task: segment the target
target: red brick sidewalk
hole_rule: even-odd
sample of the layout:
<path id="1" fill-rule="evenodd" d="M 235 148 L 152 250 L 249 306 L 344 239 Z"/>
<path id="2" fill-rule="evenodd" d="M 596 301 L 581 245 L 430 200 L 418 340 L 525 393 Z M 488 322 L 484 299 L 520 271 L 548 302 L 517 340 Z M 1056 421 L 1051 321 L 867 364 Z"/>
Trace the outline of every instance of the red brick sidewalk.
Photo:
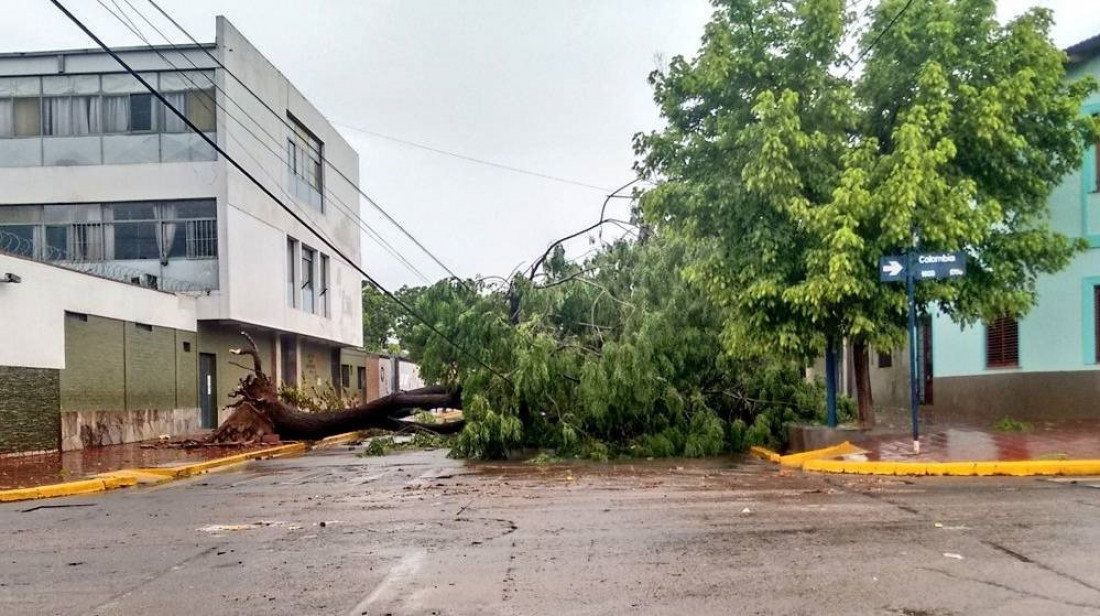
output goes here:
<path id="1" fill-rule="evenodd" d="M 915 457 L 912 452 L 912 438 L 908 435 L 879 436 L 858 442 L 857 446 L 868 450 L 867 459 L 886 461 L 1000 461 L 1078 459 L 1100 459 L 1100 419 L 1094 420 L 1072 420 L 1036 423 L 1024 432 L 1000 432 L 991 427 L 961 426 L 948 428 L 936 427 L 921 435 L 921 454 Z"/>

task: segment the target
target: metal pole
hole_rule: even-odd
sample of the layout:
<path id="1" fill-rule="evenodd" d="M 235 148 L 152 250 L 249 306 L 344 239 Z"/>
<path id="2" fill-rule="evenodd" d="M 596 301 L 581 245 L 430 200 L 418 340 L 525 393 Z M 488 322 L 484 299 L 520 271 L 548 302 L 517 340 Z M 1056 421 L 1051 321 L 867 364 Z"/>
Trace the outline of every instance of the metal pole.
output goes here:
<path id="1" fill-rule="evenodd" d="M 914 454 L 919 454 L 920 450 L 919 437 L 919 423 L 918 413 L 919 409 L 917 364 L 918 360 L 916 328 L 916 317 L 915 284 L 913 269 L 913 250 L 909 250 L 906 256 L 906 275 L 908 314 L 909 351 L 911 402 L 911 409 L 913 448 Z"/>
<path id="2" fill-rule="evenodd" d="M 834 429 L 838 425 L 837 408 L 837 365 L 836 340 L 834 336 L 830 335 L 827 339 L 826 358 L 825 356 L 827 411 L 827 426 Z"/>

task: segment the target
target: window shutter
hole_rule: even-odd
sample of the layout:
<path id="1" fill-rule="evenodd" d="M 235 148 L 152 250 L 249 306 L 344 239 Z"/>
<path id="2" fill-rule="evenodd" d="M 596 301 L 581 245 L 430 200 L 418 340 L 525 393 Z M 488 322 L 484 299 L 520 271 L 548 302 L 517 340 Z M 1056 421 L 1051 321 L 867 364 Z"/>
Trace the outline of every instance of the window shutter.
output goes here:
<path id="1" fill-rule="evenodd" d="M 1019 365 L 1018 341 L 1018 323 L 1016 319 L 1009 317 L 1000 317 L 986 327 L 986 346 L 987 366 L 992 368 L 1005 367 L 1015 367 Z"/>
<path id="2" fill-rule="evenodd" d="M 1095 342 L 1094 344 L 1097 363 L 1100 363 L 1100 286 L 1094 286 L 1094 338 Z"/>

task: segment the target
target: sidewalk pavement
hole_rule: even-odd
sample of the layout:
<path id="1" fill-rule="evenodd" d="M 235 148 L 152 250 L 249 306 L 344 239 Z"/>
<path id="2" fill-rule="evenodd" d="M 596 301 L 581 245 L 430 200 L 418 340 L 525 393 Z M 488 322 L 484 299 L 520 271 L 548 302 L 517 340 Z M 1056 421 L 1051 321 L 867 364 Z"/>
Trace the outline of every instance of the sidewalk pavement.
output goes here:
<path id="1" fill-rule="evenodd" d="M 998 431 L 992 426 L 961 425 L 948 427 L 938 426 L 921 436 L 920 455 L 914 455 L 912 436 L 907 433 L 872 434 L 852 443 L 791 455 L 782 456 L 761 448 L 753 448 L 754 455 L 784 466 L 822 472 L 881 475 L 959 475 L 963 476 L 1002 475 L 1100 475 L 1100 419 L 1041 422 L 1027 425 L 1019 432 Z"/>

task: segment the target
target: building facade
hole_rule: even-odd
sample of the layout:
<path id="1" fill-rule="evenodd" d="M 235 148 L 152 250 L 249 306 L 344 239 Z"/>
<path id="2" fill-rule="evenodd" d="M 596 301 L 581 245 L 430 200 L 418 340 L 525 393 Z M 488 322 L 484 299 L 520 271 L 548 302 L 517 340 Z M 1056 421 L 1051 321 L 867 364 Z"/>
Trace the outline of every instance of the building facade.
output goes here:
<path id="1" fill-rule="evenodd" d="M 1100 408 L 1100 341 L 1097 336 L 1100 316 L 1100 160 L 1095 146 L 1088 148 L 1080 168 L 1068 175 L 1049 197 L 1050 225 L 1067 236 L 1085 238 L 1090 246 L 1059 273 L 1041 276 L 1037 282 L 1038 304 L 1021 319 L 1008 318 L 964 328 L 939 313 L 929 316 L 920 326 L 917 370 L 922 411 L 927 419 L 988 423 L 1004 417 L 1033 420 L 1096 417 Z M 876 406 L 886 412 L 909 407 L 908 352 L 900 350 L 871 358 L 872 390 Z M 1068 48 L 1067 78 L 1074 79 L 1089 76 L 1100 80 L 1100 35 Z M 1100 116 L 1100 93 L 1093 93 L 1080 112 Z"/>
<path id="2" fill-rule="evenodd" d="M 189 354 L 172 362 L 186 364 L 181 379 L 194 372 L 193 385 L 172 382 L 172 389 L 195 393 L 169 402 L 166 394 L 142 398 L 110 398 L 82 406 L 78 397 L 62 405 L 58 443 L 75 448 L 73 429 L 66 429 L 66 413 L 98 413 L 96 422 L 110 424 L 112 413 L 188 408 L 198 413 L 197 426 L 214 427 L 238 379 L 245 374 L 228 351 L 242 344 L 241 331 L 252 334 L 265 360 L 265 368 L 281 382 L 313 387 L 339 378 L 341 349 L 362 345 L 361 275 L 337 253 L 359 262 L 358 155 L 314 106 L 226 20 L 219 16 L 214 44 L 120 49 L 118 53 L 195 125 L 309 224 L 300 224 L 101 50 L 86 50 L 0 54 L 0 187 L 0 252 L 9 255 L 12 268 L 40 261 L 59 280 L 56 270 L 78 270 L 85 293 L 110 296 L 120 281 L 149 295 L 172 297 L 190 317 L 172 320 L 171 330 L 188 334 Z M 134 302 L 125 302 L 111 310 L 79 308 L 79 297 L 59 300 L 45 327 L 6 318 L 6 329 L 22 330 L 27 343 L 0 353 L 0 367 L 59 371 L 61 384 L 80 351 L 108 344 L 81 332 L 84 325 L 104 319 L 166 328 L 147 316 L 128 313 Z M 0 312 L 8 313 L 5 295 L 65 292 L 43 288 L 39 272 L 0 292 Z M 106 378 L 94 386 L 122 390 L 130 378 Z M 61 327 L 66 312 L 86 316 L 79 326 Z M 48 339 L 49 358 L 34 350 Z M 163 368 L 168 356 L 149 358 Z M 90 437 L 82 445 L 102 443 Z"/>
<path id="3" fill-rule="evenodd" d="M 964 329 L 939 315 L 933 321 L 934 404 L 962 417 L 991 415 L 1032 418 L 1095 417 L 1100 409 L 1100 348 L 1097 337 L 1097 321 L 1100 313 L 1100 181 L 1096 146 L 1090 147 L 1080 168 L 1066 178 L 1050 195 L 1051 227 L 1069 236 L 1086 238 L 1090 247 L 1061 272 L 1038 279 L 1038 304 L 1020 320 L 1002 319 L 994 323 Z M 1100 80 L 1100 35 L 1066 49 L 1069 56 L 1068 79 L 1090 76 Z M 1100 115 L 1100 93 L 1094 92 L 1081 109 L 1083 114 Z"/>

